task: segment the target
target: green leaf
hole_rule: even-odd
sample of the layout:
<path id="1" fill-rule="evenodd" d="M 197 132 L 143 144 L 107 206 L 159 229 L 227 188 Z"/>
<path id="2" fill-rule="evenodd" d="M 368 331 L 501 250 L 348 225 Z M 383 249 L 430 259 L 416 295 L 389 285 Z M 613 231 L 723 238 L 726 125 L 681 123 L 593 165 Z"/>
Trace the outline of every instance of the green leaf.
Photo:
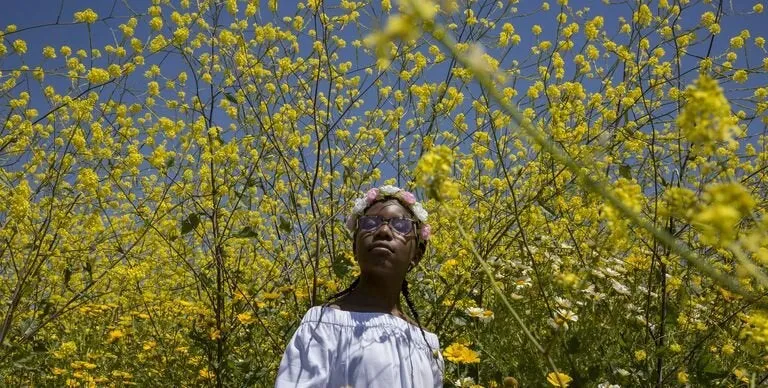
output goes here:
<path id="1" fill-rule="evenodd" d="M 346 260 L 345 260 L 340 256 L 336 256 L 333 260 L 331 265 L 334 273 L 338 278 L 342 278 L 346 276 L 349 272 L 350 268 Z"/>
<path id="2" fill-rule="evenodd" d="M 290 222 L 288 220 L 281 216 L 279 216 L 279 229 L 287 233 L 292 231 L 292 226 Z"/>
<path id="3" fill-rule="evenodd" d="M 709 375 L 707 379 L 716 378 L 720 378 L 724 377 L 728 375 L 728 371 L 711 355 L 707 353 L 703 353 L 698 359 L 696 363 L 696 369 L 700 372 L 704 374 Z"/>
<path id="4" fill-rule="evenodd" d="M 343 177 L 345 185 L 346 184 L 352 176 L 354 170 L 352 167 L 348 166 L 344 166 L 344 172 Z"/>
<path id="5" fill-rule="evenodd" d="M 225 93 L 224 95 L 226 99 L 230 102 L 234 104 L 239 104 L 239 103 L 235 97 L 231 94 L 229 93 Z"/>
<path id="6" fill-rule="evenodd" d="M 65 288 L 68 288 L 69 286 L 69 282 L 71 279 L 72 274 L 72 270 L 71 266 L 67 265 L 69 266 L 65 267 L 64 272 L 63 280 Z"/>
<path id="7" fill-rule="evenodd" d="M 629 165 L 623 164 L 619 167 L 619 172 L 620 176 L 626 179 L 631 179 L 631 169 Z"/>
<path id="8" fill-rule="evenodd" d="M 200 216 L 196 213 L 191 213 L 182 223 L 181 230 L 181 234 L 183 235 L 188 233 L 195 229 L 200 222 Z"/>
<path id="9" fill-rule="evenodd" d="M 581 344 L 578 338 L 579 337 L 574 336 L 574 337 L 569 338 L 566 342 L 567 349 L 569 353 L 573 354 L 577 354 L 579 352 Z"/>
<path id="10" fill-rule="evenodd" d="M 246 238 L 257 237 L 258 235 L 253 229 L 253 228 L 247 226 L 242 229 L 234 235 L 234 237 L 241 238 Z"/>
<path id="11" fill-rule="evenodd" d="M 92 266 L 90 262 L 84 262 L 82 266 L 83 273 L 87 282 L 87 284 L 92 284 L 93 282 L 93 270 Z"/>

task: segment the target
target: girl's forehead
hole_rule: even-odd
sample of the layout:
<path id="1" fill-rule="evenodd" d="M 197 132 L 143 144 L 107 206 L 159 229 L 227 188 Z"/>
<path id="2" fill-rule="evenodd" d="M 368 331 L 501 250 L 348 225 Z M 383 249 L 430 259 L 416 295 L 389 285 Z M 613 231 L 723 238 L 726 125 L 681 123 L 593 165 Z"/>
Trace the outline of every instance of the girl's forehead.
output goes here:
<path id="1" fill-rule="evenodd" d="M 396 199 L 392 199 L 375 203 L 366 211 L 366 215 L 376 215 L 388 217 L 399 216 L 406 217 L 410 216 L 410 212 L 401 205 Z"/>

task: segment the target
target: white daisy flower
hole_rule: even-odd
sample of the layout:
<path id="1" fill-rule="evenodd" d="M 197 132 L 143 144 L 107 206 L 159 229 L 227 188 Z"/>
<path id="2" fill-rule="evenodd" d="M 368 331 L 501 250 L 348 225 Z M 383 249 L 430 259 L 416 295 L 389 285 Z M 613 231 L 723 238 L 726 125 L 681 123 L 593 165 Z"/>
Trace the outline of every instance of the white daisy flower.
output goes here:
<path id="1" fill-rule="evenodd" d="M 481 315 L 481 316 L 477 318 L 483 323 L 487 323 L 494 319 L 494 317 L 495 317 L 493 312 L 489 310 L 484 310 Z"/>
<path id="2" fill-rule="evenodd" d="M 568 300 L 564 298 L 557 296 L 555 296 L 554 299 L 556 303 L 562 307 L 569 308 L 572 306 L 571 302 Z"/>
<path id="3" fill-rule="evenodd" d="M 612 288 L 618 293 L 624 295 L 630 295 L 631 293 L 628 287 L 620 283 L 614 279 L 611 280 Z"/>
<path id="4" fill-rule="evenodd" d="M 467 314 L 473 317 L 480 317 L 484 311 L 484 309 L 476 307 L 470 307 L 466 309 Z"/>

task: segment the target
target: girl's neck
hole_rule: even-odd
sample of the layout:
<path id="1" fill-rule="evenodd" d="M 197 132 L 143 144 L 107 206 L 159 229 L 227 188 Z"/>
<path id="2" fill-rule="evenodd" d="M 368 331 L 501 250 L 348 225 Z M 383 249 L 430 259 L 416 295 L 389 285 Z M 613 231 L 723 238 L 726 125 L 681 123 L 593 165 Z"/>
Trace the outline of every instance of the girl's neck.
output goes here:
<path id="1" fill-rule="evenodd" d="M 344 307 L 358 311 L 379 312 L 392 314 L 397 316 L 401 315 L 400 294 L 401 290 L 400 286 L 393 285 L 391 281 L 387 282 L 380 282 L 361 276 L 359 283 L 356 288 L 343 298 Z"/>

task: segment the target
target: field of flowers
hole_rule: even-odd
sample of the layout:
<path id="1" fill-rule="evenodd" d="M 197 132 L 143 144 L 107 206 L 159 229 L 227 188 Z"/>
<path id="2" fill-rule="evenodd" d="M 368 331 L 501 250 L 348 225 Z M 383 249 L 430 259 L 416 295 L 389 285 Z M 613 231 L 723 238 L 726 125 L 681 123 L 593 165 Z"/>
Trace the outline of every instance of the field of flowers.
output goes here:
<path id="1" fill-rule="evenodd" d="M 306 310 L 347 286 L 358 275 L 344 218 L 353 199 L 372 186 L 395 184 L 424 197 L 434 235 L 423 261 L 407 276 L 422 325 L 439 336 L 446 364 L 445 385 L 466 387 L 567 386 L 756 386 L 768 384 L 768 66 L 764 5 L 754 1 L 692 0 L 499 0 L 373 1 L 117 0 L 49 3 L 34 16 L 0 21 L 0 386 L 270 386 L 286 343 Z"/>

